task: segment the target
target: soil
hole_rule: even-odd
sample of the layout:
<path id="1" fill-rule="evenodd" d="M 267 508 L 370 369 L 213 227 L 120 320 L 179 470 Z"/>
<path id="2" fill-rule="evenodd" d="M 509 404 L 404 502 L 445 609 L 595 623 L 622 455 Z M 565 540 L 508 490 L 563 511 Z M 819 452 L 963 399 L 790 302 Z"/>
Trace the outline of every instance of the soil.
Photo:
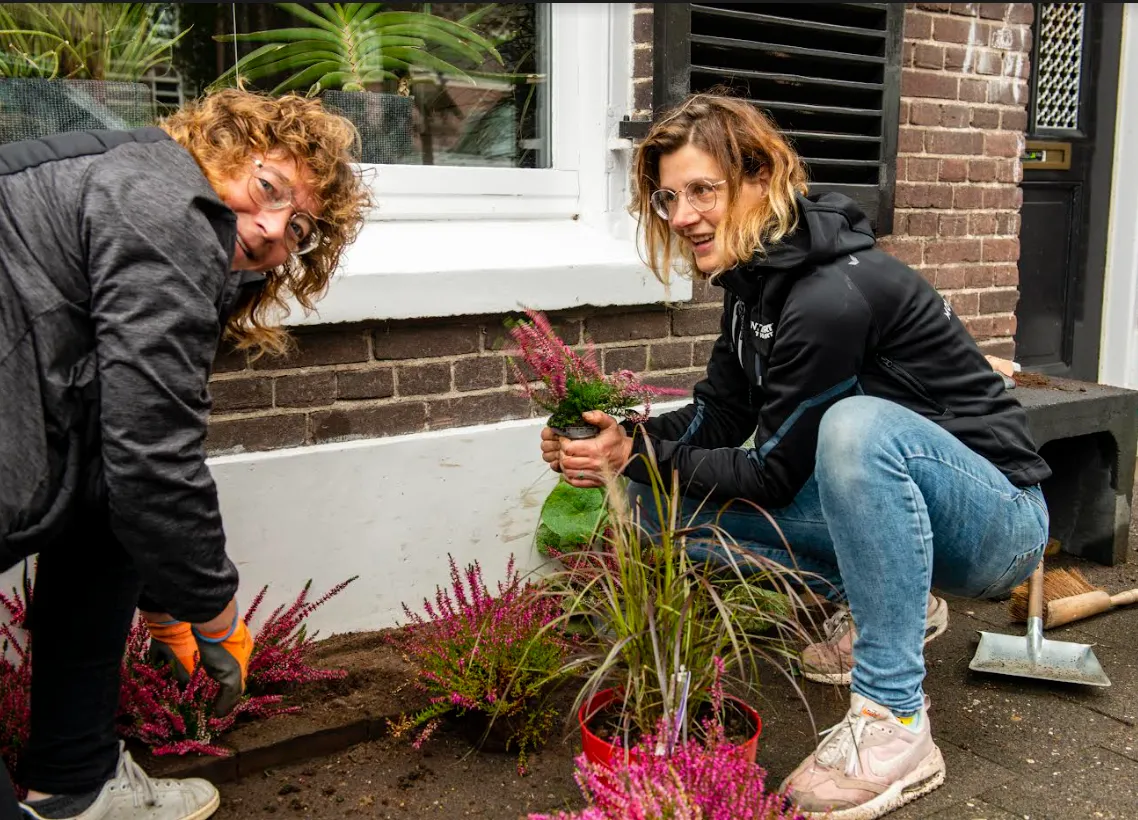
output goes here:
<path id="1" fill-rule="evenodd" d="M 529 755 L 527 775 L 518 775 L 516 752 L 476 750 L 462 724 L 445 724 L 418 750 L 407 738 L 395 739 L 387 733 L 387 718 L 423 707 L 426 699 L 412 684 L 411 668 L 385 639 L 387 632 L 340 635 L 316 644 L 313 664 L 351 671 L 344 681 L 315 685 L 290 697 L 290 702 L 305 706 L 301 714 L 281 716 L 241 727 L 223 738 L 225 743 L 239 750 L 237 765 L 244 773 L 214 769 L 199 773 L 216 781 L 223 797 L 217 820 L 288 817 L 332 818 L 525 818 L 530 814 L 577 810 L 586 805 L 573 776 L 581 745 L 580 731 L 570 706 L 578 688 L 571 685 L 560 688 L 553 700 L 564 720 L 558 722 L 545 746 Z M 747 700 L 760 711 L 764 725 L 759 747 L 759 764 L 783 775 L 802 757 L 795 745 L 806 746 L 814 742 L 805 707 L 773 667 L 765 677 L 770 683 L 759 697 Z M 334 749 L 320 746 L 319 733 L 331 734 L 361 720 L 372 728 L 369 738 L 349 744 L 342 736 Z M 151 773 L 169 776 L 193 775 L 189 759 L 140 760 Z M 300 745 L 288 743 L 291 762 L 255 765 L 256 754 L 292 735 Z M 779 731 L 803 735 L 796 744 L 766 750 L 762 741 L 773 726 Z M 821 708 L 838 715 L 844 707 L 844 696 Z"/>
<path id="2" fill-rule="evenodd" d="M 364 716 L 377 737 L 326 756 L 268 768 L 220 785 L 223 803 L 216 820 L 296 816 L 313 818 L 524 817 L 531 812 L 551 812 L 580 808 L 585 804 L 571 774 L 581 746 L 576 724 L 557 725 L 545 747 L 529 755 L 527 775 L 517 774 L 517 751 L 498 751 L 492 740 L 476 751 L 471 726 L 457 721 L 445 724 L 417 751 L 407 737 L 396 739 L 388 735 L 387 719 L 425 707 L 426 697 L 414 686 L 411 667 L 386 640 L 390 630 L 336 636 L 316 644 L 311 661 L 314 666 L 349 669 L 345 680 L 312 685 L 289 697 L 290 703 L 304 706 L 301 713 L 247 724 L 224 739 L 240 751 L 275 743 L 298 734 L 334 731 Z M 561 714 L 569 715 L 574 690 L 562 687 L 552 701 Z"/>
<path id="3" fill-rule="evenodd" d="M 524 777 L 517 774 L 517 758 L 514 753 L 476 751 L 459 727 L 445 726 L 417 751 L 405 739 L 381 738 L 314 761 L 285 766 L 220 786 L 222 805 L 215 820 L 273 817 L 341 818 L 510 818 L 525 817 L 532 812 L 552 812 L 582 808 L 585 803 L 572 777 L 575 756 L 579 753 L 579 738 L 557 733 L 543 749 L 529 756 L 529 773 Z"/>
<path id="4" fill-rule="evenodd" d="M 1041 374 L 1026 372 L 1019 372 L 1014 374 L 1013 378 L 1017 386 L 1032 387 L 1045 387 L 1051 384 L 1050 379 L 1046 376 Z"/>

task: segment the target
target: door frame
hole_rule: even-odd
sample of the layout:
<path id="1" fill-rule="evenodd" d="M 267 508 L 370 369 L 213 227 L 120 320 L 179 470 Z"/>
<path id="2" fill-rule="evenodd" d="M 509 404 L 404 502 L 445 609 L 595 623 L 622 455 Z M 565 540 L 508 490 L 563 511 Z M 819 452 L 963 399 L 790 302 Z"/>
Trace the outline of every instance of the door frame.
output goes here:
<path id="1" fill-rule="evenodd" d="M 1098 17 L 1091 33 L 1092 55 L 1097 55 L 1097 64 L 1092 67 L 1093 88 L 1092 108 L 1087 114 L 1094 119 L 1093 151 L 1086 188 L 1088 200 L 1086 204 L 1084 274 L 1076 286 L 1070 376 L 1090 381 L 1098 381 L 1102 351 L 1103 317 L 1108 308 L 1105 285 L 1113 192 L 1126 186 L 1115 185 L 1116 151 L 1123 144 L 1116 137 L 1124 29 L 1124 16 L 1129 17 L 1132 31 L 1138 23 L 1133 11 L 1125 11 L 1133 4 L 1115 3 L 1087 3 L 1087 12 Z"/>
<path id="2" fill-rule="evenodd" d="M 1107 240 L 1105 244 L 1105 276 L 1098 380 L 1106 384 L 1134 388 L 1138 387 L 1138 254 L 1138 188 L 1132 182 L 1138 178 L 1138 157 L 1125 146 L 1138 140 L 1138 6 L 1127 3 L 1121 27 L 1117 130 L 1113 153 L 1113 196 L 1109 211 Z"/>
<path id="3" fill-rule="evenodd" d="M 1093 139 L 1082 143 L 1081 150 L 1087 153 L 1086 175 L 1074 195 L 1065 310 L 1065 335 L 1062 341 L 1066 361 L 1029 368 L 1052 375 L 1094 381 L 1098 379 L 1104 303 L 1104 283 L 1115 146 L 1115 127 L 1124 4 L 1085 3 L 1084 65 L 1081 82 L 1083 132 L 1093 134 Z M 1033 52 L 1026 138 L 1030 140 L 1063 141 L 1068 138 L 1061 131 L 1036 133 L 1034 127 L 1034 108 L 1038 78 L 1038 62 Z M 1038 48 L 1038 24 L 1041 4 L 1036 3 L 1032 45 Z M 1071 267 L 1081 272 L 1071 277 Z"/>

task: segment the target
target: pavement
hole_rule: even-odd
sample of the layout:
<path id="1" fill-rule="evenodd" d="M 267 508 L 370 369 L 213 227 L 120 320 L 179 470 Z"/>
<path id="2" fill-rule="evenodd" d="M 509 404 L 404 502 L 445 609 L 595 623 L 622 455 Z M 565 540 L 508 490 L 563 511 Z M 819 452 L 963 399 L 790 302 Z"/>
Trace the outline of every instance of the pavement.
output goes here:
<path id="1" fill-rule="evenodd" d="M 1111 681 L 1110 688 L 1086 687 L 975 673 L 967 668 L 979 641 L 978 630 L 1025 635 L 1026 624 L 1010 622 L 1006 602 L 985 602 L 949 597 L 950 630 L 927 647 L 925 689 L 931 700 L 930 718 L 934 736 L 946 760 L 947 774 L 944 786 L 887 816 L 892 820 L 931 818 L 938 820 L 1078 820 L 1089 818 L 1138 820 L 1138 604 L 1045 632 L 1045 638 L 1091 644 Z M 817 744 L 808 719 L 812 716 L 818 732 L 837 722 L 845 712 L 849 689 L 823 686 L 798 679 L 810 708 L 801 702 L 791 683 L 773 673 L 764 681 L 760 707 L 764 722 L 759 760 L 768 770 L 768 784 L 777 785 Z M 1138 515 L 1131 529 L 1128 562 L 1110 568 L 1062 556 L 1048 560 L 1047 567 L 1077 566 L 1092 583 L 1112 593 L 1138 587 Z"/>

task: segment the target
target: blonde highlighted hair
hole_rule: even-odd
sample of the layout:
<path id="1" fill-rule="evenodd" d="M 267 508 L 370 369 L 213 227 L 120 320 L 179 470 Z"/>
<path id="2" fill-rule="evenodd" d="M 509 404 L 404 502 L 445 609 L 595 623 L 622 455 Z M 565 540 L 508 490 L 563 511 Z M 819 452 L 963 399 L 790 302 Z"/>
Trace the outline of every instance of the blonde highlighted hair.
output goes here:
<path id="1" fill-rule="evenodd" d="M 158 123 L 169 135 L 190 152 L 215 190 L 222 192 L 227 180 L 246 176 L 253 154 L 284 154 L 295 160 L 319 205 L 320 213 L 314 214 L 323 241 L 307 255 L 291 257 L 284 265 L 267 273 L 265 286 L 255 298 L 239 306 L 225 328 L 225 336 L 239 349 L 255 349 L 258 353 L 284 353 L 291 340 L 278 322 L 290 312 L 286 300 L 291 296 L 308 311 L 324 293 L 346 246 L 357 237 L 370 203 L 369 191 L 352 164 L 358 155 L 359 133 L 348 119 L 324 109 L 320 100 L 292 94 L 276 98 L 255 92 L 230 88 L 219 90 L 187 104 Z"/>
<path id="2" fill-rule="evenodd" d="M 634 191 L 630 210 L 642 227 L 643 257 L 659 280 L 666 282 L 677 254 L 685 261 L 688 272 L 700 276 L 691 248 L 677 241 L 667 221 L 661 218 L 652 207 L 651 196 L 660 186 L 660 159 L 690 144 L 715 159 L 727 181 L 728 207 L 716 230 L 716 242 L 723 256 L 723 267 L 707 275 L 709 279 L 765 251 L 766 247 L 779 242 L 797 228 L 796 194 L 807 192 L 806 173 L 800 158 L 771 120 L 751 103 L 718 91 L 694 94 L 659 119 L 636 150 L 633 169 Z M 754 181 L 763 171 L 769 187 L 767 196 L 754 208 L 741 209 L 737 195 L 744 181 Z"/>

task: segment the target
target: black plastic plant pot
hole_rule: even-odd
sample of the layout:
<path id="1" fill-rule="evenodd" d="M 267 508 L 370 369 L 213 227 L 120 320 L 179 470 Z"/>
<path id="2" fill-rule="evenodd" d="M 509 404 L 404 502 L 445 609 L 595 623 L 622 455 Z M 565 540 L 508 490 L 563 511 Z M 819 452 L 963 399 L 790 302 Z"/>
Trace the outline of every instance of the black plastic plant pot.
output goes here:
<path id="1" fill-rule="evenodd" d="M 585 423 L 569 425 L 562 427 L 550 426 L 553 431 L 560 436 L 573 440 L 591 439 L 597 436 L 599 432 L 599 428 L 593 425 Z"/>

